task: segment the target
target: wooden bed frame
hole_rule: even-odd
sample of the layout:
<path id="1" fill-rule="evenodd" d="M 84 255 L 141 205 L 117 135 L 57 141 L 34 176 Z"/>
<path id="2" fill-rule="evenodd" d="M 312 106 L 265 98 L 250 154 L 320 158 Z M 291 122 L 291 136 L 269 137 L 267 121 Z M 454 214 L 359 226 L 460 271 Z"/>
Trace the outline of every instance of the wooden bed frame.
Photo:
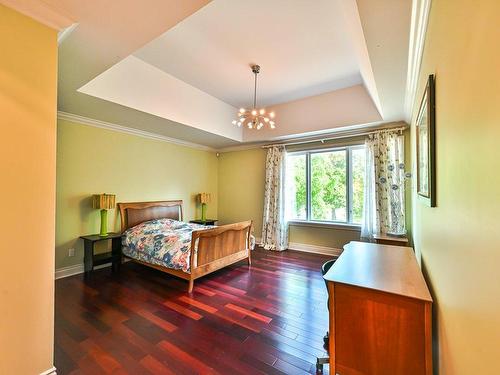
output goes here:
<path id="1" fill-rule="evenodd" d="M 140 261 L 129 257 L 133 261 L 154 268 L 189 281 L 188 292 L 193 292 L 194 280 L 215 271 L 242 260 L 247 259 L 249 266 L 251 262 L 250 240 L 252 220 L 238 223 L 220 226 L 212 228 L 193 231 L 190 252 L 190 273 Z M 150 220 L 164 218 L 183 221 L 182 199 L 173 201 L 140 202 L 124 203 L 118 203 L 121 219 L 121 232 L 141 223 Z"/>

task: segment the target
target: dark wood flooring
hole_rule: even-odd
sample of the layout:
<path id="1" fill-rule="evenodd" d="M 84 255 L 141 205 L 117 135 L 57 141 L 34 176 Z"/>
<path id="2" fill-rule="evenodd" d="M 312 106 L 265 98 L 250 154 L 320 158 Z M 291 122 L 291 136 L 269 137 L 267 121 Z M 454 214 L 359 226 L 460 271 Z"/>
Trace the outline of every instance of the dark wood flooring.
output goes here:
<path id="1" fill-rule="evenodd" d="M 253 252 L 253 263 L 250 268 L 242 262 L 196 281 L 193 294 L 187 294 L 187 282 L 152 269 L 129 262 L 123 265 L 120 272 L 113 274 L 109 268 L 96 271 L 87 280 L 81 274 L 56 281 L 55 362 L 58 374 L 256 374 L 314 374 L 316 357 L 325 355 L 322 338 L 328 328 L 327 295 L 319 267 L 330 257 L 289 251 L 278 253 L 258 249 Z"/>

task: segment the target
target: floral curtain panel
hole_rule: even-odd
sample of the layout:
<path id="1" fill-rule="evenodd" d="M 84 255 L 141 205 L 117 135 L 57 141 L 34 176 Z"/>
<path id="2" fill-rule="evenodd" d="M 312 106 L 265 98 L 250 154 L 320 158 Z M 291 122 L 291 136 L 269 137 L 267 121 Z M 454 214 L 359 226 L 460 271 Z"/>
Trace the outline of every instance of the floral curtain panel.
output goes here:
<path id="1" fill-rule="evenodd" d="M 287 249 L 288 245 L 288 226 L 286 222 L 284 212 L 285 208 L 284 199 L 284 185 L 286 154 L 284 146 L 274 146 L 268 149 L 266 160 L 266 167 L 265 190 L 262 236 L 262 241 L 261 245 L 266 249 L 280 251 Z"/>
<path id="2" fill-rule="evenodd" d="M 406 234 L 405 221 L 405 175 L 404 152 L 404 136 L 400 130 L 384 130 L 370 135 L 365 142 L 366 150 L 366 166 L 364 204 L 364 210 L 361 237 L 369 240 L 373 239 L 374 234 L 385 234 L 402 235 Z"/>

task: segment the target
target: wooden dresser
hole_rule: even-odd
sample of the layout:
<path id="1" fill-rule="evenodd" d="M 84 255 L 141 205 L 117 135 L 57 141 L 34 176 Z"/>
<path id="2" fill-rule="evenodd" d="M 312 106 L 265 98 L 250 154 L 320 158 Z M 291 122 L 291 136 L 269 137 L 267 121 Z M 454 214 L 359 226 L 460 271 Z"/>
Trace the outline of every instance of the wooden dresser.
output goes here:
<path id="1" fill-rule="evenodd" d="M 432 299 L 415 257 L 412 248 L 359 242 L 351 242 L 344 247 L 344 252 L 324 277 L 328 281 L 330 321 L 330 374 L 349 375 L 411 375 L 432 374 L 431 312 Z"/>

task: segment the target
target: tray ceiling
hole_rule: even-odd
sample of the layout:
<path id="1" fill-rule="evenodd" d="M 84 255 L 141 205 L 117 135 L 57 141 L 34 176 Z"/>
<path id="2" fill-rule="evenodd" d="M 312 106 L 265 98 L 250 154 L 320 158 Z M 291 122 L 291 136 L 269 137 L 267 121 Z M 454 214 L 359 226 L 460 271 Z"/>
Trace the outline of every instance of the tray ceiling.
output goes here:
<path id="1" fill-rule="evenodd" d="M 274 0 L 182 0 L 162 0 L 109 2 L 105 0 L 36 0 L 24 1 L 8 0 L 10 5 L 29 15 L 30 6 L 40 15 L 40 7 L 47 10 L 52 20 L 59 14 L 61 19 L 75 22 L 60 39 L 58 107 L 60 111 L 217 148 L 318 133 L 350 126 L 368 126 L 373 123 L 403 120 L 411 9 L 411 0 Z M 239 106 L 248 107 L 252 101 L 253 77 L 249 67 L 253 62 L 263 66 L 259 79 L 258 98 L 260 105 L 276 109 L 278 130 L 255 133 L 235 128 L 230 122 Z"/>
<path id="2" fill-rule="evenodd" d="M 215 0 L 136 52 L 135 56 L 171 75 L 235 107 L 249 106 L 253 99 L 253 76 L 249 64 L 256 63 L 261 66 L 258 85 L 259 103 L 264 106 L 286 102 L 328 92 L 362 83 L 355 51 L 350 40 L 339 3 L 335 0 L 314 0 L 314 7 L 310 1 L 282 0 L 255 0 L 251 1 Z"/>

